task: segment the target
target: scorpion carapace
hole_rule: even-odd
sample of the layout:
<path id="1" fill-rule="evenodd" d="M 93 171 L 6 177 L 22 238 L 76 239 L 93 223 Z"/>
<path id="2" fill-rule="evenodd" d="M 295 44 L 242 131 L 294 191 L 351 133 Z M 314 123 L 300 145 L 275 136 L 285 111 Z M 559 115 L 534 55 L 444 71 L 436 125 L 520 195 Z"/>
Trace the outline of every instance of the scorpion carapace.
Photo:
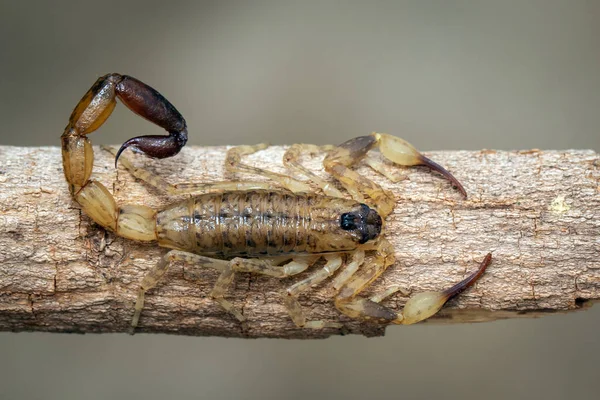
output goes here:
<path id="1" fill-rule="evenodd" d="M 375 170 L 389 177 L 383 162 L 368 155 L 369 150 L 377 146 L 385 158 L 400 166 L 426 165 L 449 179 L 466 198 L 466 191 L 454 176 L 437 164 L 422 155 L 406 141 L 387 134 L 375 133 L 350 140 L 338 146 L 292 145 L 284 155 L 284 164 L 297 175 L 287 176 L 242 163 L 244 156 L 266 148 L 265 144 L 234 147 L 227 152 L 225 167 L 229 172 L 254 174 L 269 178 L 271 182 L 238 181 L 171 184 L 141 168 L 134 167 L 122 153 L 127 147 L 156 159 L 176 155 L 187 142 L 187 128 L 185 120 L 172 104 L 154 89 L 134 78 L 117 74 L 109 74 L 99 79 L 78 103 L 61 138 L 64 173 L 74 199 L 96 223 L 122 237 L 140 241 L 156 241 L 158 245 L 170 249 L 143 278 L 139 289 L 131 326 L 132 330 L 138 325 L 146 292 L 156 286 L 172 261 L 177 260 L 217 270 L 221 273 L 210 295 L 220 305 L 241 322 L 246 318 L 234 305 L 225 299 L 225 294 L 236 273 L 248 272 L 282 278 L 300 274 L 323 257 L 326 261 L 322 268 L 283 291 L 284 303 L 293 322 L 301 328 L 340 328 L 342 323 L 329 321 L 307 321 L 298 301 L 298 295 L 336 273 L 333 283 L 335 291 L 334 303 L 337 309 L 347 316 L 385 323 L 410 324 L 426 319 L 437 312 L 447 300 L 475 282 L 491 262 L 491 253 L 486 256 L 476 271 L 450 289 L 416 294 L 406 304 L 402 312 L 383 306 L 380 301 L 403 289 L 394 286 L 369 298 L 361 297 L 361 293 L 395 261 L 394 250 L 383 234 L 383 222 L 395 206 L 395 195 L 357 173 L 351 168 L 362 160 Z M 91 179 L 93 160 L 92 146 L 86 135 L 98 129 L 115 108 L 117 97 L 134 112 L 167 130 L 167 136 L 141 136 L 127 140 L 119 150 L 108 149 L 133 176 L 164 192 L 176 195 L 202 191 L 206 192 L 155 210 L 143 205 L 119 205 L 103 184 Z M 302 165 L 299 160 L 303 152 L 327 152 L 323 166 L 349 194 L 350 200 L 332 182 L 321 178 Z M 284 256 L 288 261 L 274 263 L 273 256 Z M 365 263 L 365 252 L 372 252 L 372 257 Z M 283 188 L 273 190 L 273 181 Z M 302 175 L 309 180 L 297 179 Z"/>

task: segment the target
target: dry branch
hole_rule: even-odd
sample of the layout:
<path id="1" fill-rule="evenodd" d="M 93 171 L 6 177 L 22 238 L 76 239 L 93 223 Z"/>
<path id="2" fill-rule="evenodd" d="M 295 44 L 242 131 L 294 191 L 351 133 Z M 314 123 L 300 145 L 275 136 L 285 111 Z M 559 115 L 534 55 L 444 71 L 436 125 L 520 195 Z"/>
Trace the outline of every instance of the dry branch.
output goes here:
<path id="1" fill-rule="evenodd" d="M 466 201 L 441 178 L 422 168 L 398 170 L 406 178 L 394 185 L 363 167 L 358 170 L 396 192 L 398 202 L 395 212 L 387 219 L 386 232 L 397 251 L 397 261 L 373 287 L 373 292 L 397 283 L 415 292 L 448 287 L 474 269 L 486 253 L 492 250 L 495 260 L 478 284 L 451 302 L 433 321 L 480 321 L 577 309 L 600 297 L 600 157 L 592 151 L 535 151 L 519 152 L 435 152 L 427 155 L 444 165 L 462 181 L 470 196 Z M 120 239 L 91 223 L 70 198 L 62 172 L 59 148 L 0 147 L 0 330 L 71 332 L 125 332 L 130 322 L 137 286 L 146 270 L 155 263 L 164 249 Z M 250 275 L 239 276 L 229 296 L 249 320 L 243 327 L 206 296 L 217 278 L 212 271 L 199 271 L 192 266 L 173 264 L 162 284 L 148 294 L 139 331 L 205 335 L 256 337 L 325 337 L 340 330 L 310 331 L 296 329 L 284 311 L 279 293 L 295 279 L 280 280 Z M 138 158 L 134 160 L 173 182 L 223 180 L 224 148 L 191 148 L 172 159 L 160 161 Z M 110 155 L 96 148 L 95 177 L 108 185 L 120 202 L 139 203 L 159 207 L 171 200 L 135 181 L 123 170 L 115 171 Z M 324 284 L 300 299 L 310 318 L 345 322 L 347 332 L 381 336 L 385 328 L 352 321 L 340 315 L 332 305 L 330 285 Z M 275 147 L 251 157 L 251 161 L 282 173 L 282 147 Z M 387 302 L 391 307 L 401 307 L 406 298 L 397 295 Z M 306 165 L 319 172 L 319 157 L 307 158 Z"/>

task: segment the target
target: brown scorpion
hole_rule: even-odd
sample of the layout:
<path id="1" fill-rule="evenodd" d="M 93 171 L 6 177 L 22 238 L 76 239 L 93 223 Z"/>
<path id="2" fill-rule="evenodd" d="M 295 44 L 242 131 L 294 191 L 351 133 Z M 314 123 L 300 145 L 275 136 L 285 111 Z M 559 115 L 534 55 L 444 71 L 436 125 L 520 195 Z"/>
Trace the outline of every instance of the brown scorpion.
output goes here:
<path id="1" fill-rule="evenodd" d="M 76 106 L 61 137 L 64 173 L 74 199 L 93 221 L 121 237 L 139 241 L 155 241 L 160 246 L 170 249 L 141 281 L 131 326 L 133 331 L 137 325 L 143 308 L 145 293 L 156 286 L 172 261 L 181 261 L 217 270 L 221 273 L 211 293 L 214 300 L 241 322 L 246 318 L 224 296 L 236 273 L 247 272 L 282 278 L 300 274 L 322 257 L 327 261 L 321 269 L 291 286 L 284 293 L 284 303 L 292 320 L 297 326 L 309 328 L 342 327 L 338 322 L 307 321 L 298 301 L 298 295 L 341 270 L 334 280 L 335 307 L 346 316 L 388 324 L 412 324 L 431 317 L 451 298 L 476 281 L 491 262 L 491 253 L 486 256 L 476 271 L 462 281 L 445 291 L 419 293 L 411 297 L 401 313 L 379 303 L 401 289 L 395 286 L 368 299 L 359 295 L 395 261 L 394 250 L 382 233 L 383 222 L 396 205 L 393 194 L 350 169 L 363 159 L 375 170 L 384 173 L 381 162 L 366 157 L 369 150 L 377 147 L 386 159 L 400 166 L 425 165 L 449 179 L 466 198 L 465 189 L 447 170 L 421 154 L 406 141 L 387 134 L 377 133 L 352 139 L 338 146 L 293 145 L 285 154 L 283 163 L 299 175 L 304 175 L 308 182 L 241 163 L 242 157 L 265 148 L 265 144 L 234 147 L 227 153 L 226 166 L 228 171 L 250 173 L 266 177 L 283 187 L 275 190 L 270 182 L 233 181 L 229 182 L 172 184 L 143 169 L 135 167 L 123 156 L 120 163 L 135 177 L 160 190 L 174 195 L 202 190 L 208 193 L 189 197 L 159 210 L 135 204 L 117 205 L 111 193 L 100 182 L 90 179 L 93 165 L 93 151 L 88 135 L 100 127 L 113 111 L 118 97 L 131 111 L 167 130 L 169 136 L 142 136 L 128 139 L 115 154 L 115 165 L 127 147 L 153 158 L 164 158 L 176 155 L 188 141 L 186 121 L 173 105 L 153 88 L 132 77 L 113 73 L 99 78 Z M 345 198 L 341 191 L 300 164 L 299 159 L 303 151 L 327 151 L 323 166 L 349 194 L 351 199 Z M 277 256 L 288 256 L 282 265 L 272 260 Z M 373 252 L 373 258 L 365 264 L 365 252 Z M 315 193 L 310 184 L 317 186 L 323 194 Z M 345 254 L 350 261 L 344 263 Z"/>

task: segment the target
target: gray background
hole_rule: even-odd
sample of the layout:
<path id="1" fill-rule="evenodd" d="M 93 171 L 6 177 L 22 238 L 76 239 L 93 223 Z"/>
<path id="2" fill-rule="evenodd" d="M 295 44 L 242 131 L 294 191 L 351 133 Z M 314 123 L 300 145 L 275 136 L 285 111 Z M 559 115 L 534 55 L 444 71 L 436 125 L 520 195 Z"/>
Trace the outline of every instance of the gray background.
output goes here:
<path id="1" fill-rule="evenodd" d="M 70 2 L 0 2 L 0 144 L 56 146 L 73 106 L 98 76 L 112 71 L 133 75 L 157 88 L 175 104 L 189 122 L 191 143 L 201 145 L 237 144 L 267 141 L 277 144 L 300 142 L 335 143 L 376 130 L 401 135 L 422 150 L 451 149 L 600 148 L 600 3 L 596 1 L 539 1 L 260 2 Z M 393 327 L 385 338 L 339 337 L 318 341 L 246 340 L 145 335 L 101 335 L 0 334 L 0 399 L 233 398 L 447 398 L 597 398 L 600 387 L 598 334 L 600 307 L 585 312 L 474 325 Z M 91 138 L 97 143 L 119 143 L 133 135 L 161 132 L 119 106 L 109 121 Z"/>

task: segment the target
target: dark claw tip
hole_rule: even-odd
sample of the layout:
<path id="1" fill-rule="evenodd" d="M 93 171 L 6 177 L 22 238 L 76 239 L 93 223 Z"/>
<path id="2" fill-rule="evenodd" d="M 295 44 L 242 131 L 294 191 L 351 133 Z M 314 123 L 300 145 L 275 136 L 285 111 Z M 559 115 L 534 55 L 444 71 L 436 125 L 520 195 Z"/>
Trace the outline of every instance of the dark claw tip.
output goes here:
<path id="1" fill-rule="evenodd" d="M 480 265 L 478 269 L 462 281 L 458 283 L 452 287 L 444 291 L 444 293 L 448 299 L 455 296 L 467 288 L 472 285 L 482 276 L 486 269 L 491 263 L 492 259 L 492 253 L 488 253 L 483 260 Z"/>
<path id="2" fill-rule="evenodd" d="M 421 155 L 420 157 L 422 165 L 426 166 L 431 169 L 439 173 L 449 180 L 459 191 L 463 196 L 466 200 L 467 196 L 466 191 L 461 183 L 448 171 L 443 167 L 425 156 Z"/>

